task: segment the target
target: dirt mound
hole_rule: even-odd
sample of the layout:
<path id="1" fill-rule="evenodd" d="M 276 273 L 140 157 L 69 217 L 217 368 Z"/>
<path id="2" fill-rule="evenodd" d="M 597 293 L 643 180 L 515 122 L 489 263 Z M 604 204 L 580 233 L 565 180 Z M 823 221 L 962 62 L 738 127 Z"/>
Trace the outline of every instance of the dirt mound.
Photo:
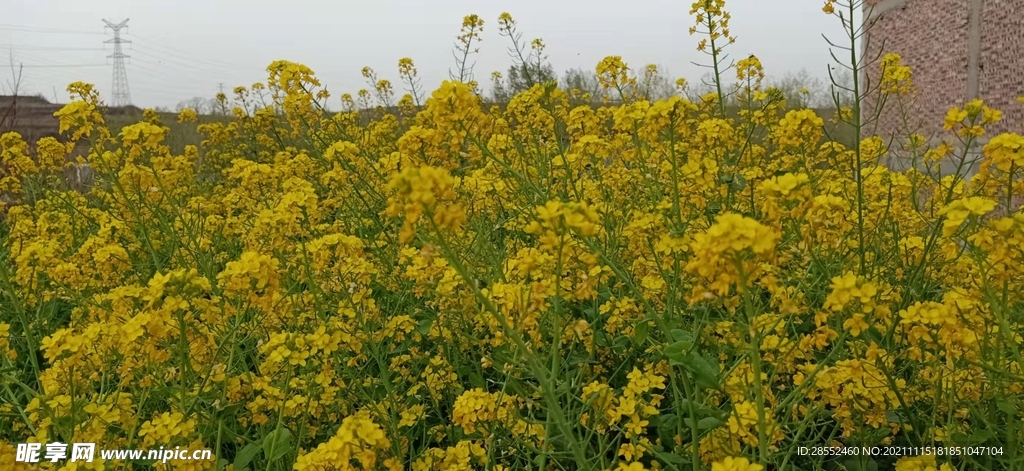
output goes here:
<path id="1" fill-rule="evenodd" d="M 59 122 L 53 115 L 65 105 L 58 103 L 51 103 L 44 98 L 31 96 L 0 96 L 0 134 L 11 131 L 19 132 L 26 141 L 33 143 L 44 137 L 53 137 L 63 140 L 59 132 Z M 142 116 L 142 109 L 134 106 L 106 107 L 102 110 L 105 117 Z"/>

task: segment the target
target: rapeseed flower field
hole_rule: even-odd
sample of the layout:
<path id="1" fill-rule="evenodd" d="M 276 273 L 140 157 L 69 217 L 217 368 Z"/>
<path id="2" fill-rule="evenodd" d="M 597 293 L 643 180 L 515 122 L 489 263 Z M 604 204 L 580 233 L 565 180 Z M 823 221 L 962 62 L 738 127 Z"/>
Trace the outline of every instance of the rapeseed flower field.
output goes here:
<path id="1" fill-rule="evenodd" d="M 786 96 L 761 84 L 765 73 L 755 56 L 728 66 L 719 60 L 732 39 L 722 0 L 695 2 L 693 33 L 716 71 L 717 91 L 694 102 L 680 96 L 649 101 L 623 57 L 607 57 L 594 70 L 614 100 L 606 106 L 571 106 L 572 95 L 550 83 L 536 83 L 501 107 L 485 107 L 473 81 L 448 80 L 427 96 L 398 95 L 393 84 L 364 69 L 375 89 L 341 97 L 348 110 L 329 114 L 323 107 L 332 96 L 304 64 L 272 62 L 266 82 L 234 89 L 232 119 L 197 125 L 205 140 L 175 155 L 165 143 L 171 129 L 154 113 L 114 134 L 105 121 L 98 92 L 88 83 L 71 84 L 72 101 L 56 114 L 69 143 L 50 138 L 26 144 L 16 132 L 3 135 L 0 189 L 10 195 L 0 235 L 0 469 L 466 470 L 1009 470 L 1023 467 L 1024 213 L 1013 200 L 1024 195 L 1024 136 L 984 133 L 1001 115 L 977 99 L 949 111 L 941 144 L 907 136 L 921 165 L 899 172 L 882 165 L 892 143 L 860 131 L 866 88 L 832 117 L 786 106 Z M 213 461 L 14 462 L 16 443 L 93 442 L 102 447 L 212 449 Z M 872 92 L 894 103 L 913 99 L 912 72 L 891 54 L 876 63 L 883 81 Z M 87 194 L 68 190 L 60 177 L 63 166 L 87 164 L 96 174 Z M 939 161 L 972 159 L 966 148 L 984 136 L 978 173 L 941 173 Z M 486 21 L 469 15 L 459 36 L 465 65 Z M 827 135 L 826 118 L 853 124 L 856 136 L 847 142 Z M 823 11 L 847 19 L 859 2 L 828 1 Z M 415 83 L 416 67 L 408 57 L 397 63 L 402 80 Z M 87 142 L 88 155 L 66 164 L 72 147 Z M 738 113 L 726 113 L 726 94 L 739 102 Z M 355 101 L 374 98 L 380 106 L 360 110 Z M 185 109 L 178 120 L 192 124 L 197 113 Z"/>

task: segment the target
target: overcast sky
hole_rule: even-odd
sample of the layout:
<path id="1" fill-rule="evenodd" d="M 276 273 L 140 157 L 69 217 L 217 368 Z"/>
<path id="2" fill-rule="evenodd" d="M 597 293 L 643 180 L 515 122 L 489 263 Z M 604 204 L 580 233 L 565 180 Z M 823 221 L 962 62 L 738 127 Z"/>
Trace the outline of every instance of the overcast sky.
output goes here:
<path id="1" fill-rule="evenodd" d="M 705 71 L 690 63 L 707 59 L 694 49 L 699 38 L 688 36 L 690 0 L 632 0 L 627 2 L 591 0 L 518 0 L 510 2 L 457 0 L 414 1 L 410 0 L 319 1 L 303 0 L 6 0 L 0 20 L 0 83 L 6 85 L 11 75 L 9 60 L 25 65 L 22 94 L 42 93 L 51 100 L 67 101 L 66 84 L 79 79 L 96 84 L 105 100 L 111 98 L 112 46 L 103 42 L 113 36 L 101 21 L 130 19 L 126 39 L 134 42 L 124 51 L 132 56 L 127 66 L 132 102 L 140 107 L 173 106 L 193 96 L 213 96 L 222 82 L 226 90 L 266 79 L 265 66 L 279 58 L 310 65 L 334 96 L 331 104 L 337 107 L 337 96 L 366 87 L 360 71 L 363 66 L 373 67 L 380 77 L 397 81 L 397 59 L 408 56 L 415 61 L 427 91 L 434 89 L 453 66 L 452 45 L 465 14 L 480 14 L 486 23 L 474 74 L 485 83 L 493 70 L 508 70 L 508 39 L 498 35 L 497 17 L 506 10 L 516 19 L 526 41 L 539 36 L 546 42 L 549 60 L 559 73 L 574 67 L 592 68 L 606 55 L 619 55 L 636 70 L 651 62 L 664 66 L 672 76 L 698 81 Z M 734 58 L 757 54 L 771 76 L 804 69 L 824 78 L 831 60 L 823 34 L 838 40 L 844 35 L 838 20 L 821 12 L 823 0 L 728 0 L 726 5 L 733 17 L 731 28 L 738 41 L 730 47 Z"/>

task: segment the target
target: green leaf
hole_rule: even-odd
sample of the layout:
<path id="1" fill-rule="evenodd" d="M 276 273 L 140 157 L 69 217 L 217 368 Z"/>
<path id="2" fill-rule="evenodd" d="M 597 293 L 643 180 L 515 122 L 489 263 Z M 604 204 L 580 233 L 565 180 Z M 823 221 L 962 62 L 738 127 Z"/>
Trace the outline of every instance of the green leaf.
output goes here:
<path id="1" fill-rule="evenodd" d="M 425 336 L 429 334 L 430 330 L 433 320 L 428 318 L 420 322 L 416 330 L 418 333 Z"/>
<path id="2" fill-rule="evenodd" d="M 902 423 L 902 419 L 900 415 L 895 411 L 888 411 L 886 414 L 886 419 L 888 422 L 895 423 Z"/>
<path id="3" fill-rule="evenodd" d="M 691 351 L 679 363 L 692 373 L 698 385 L 707 389 L 717 389 L 719 386 L 719 374 L 717 362 L 710 361 L 703 356 Z"/>
<path id="4" fill-rule="evenodd" d="M 663 349 L 663 353 L 669 360 L 671 365 L 680 365 L 684 363 L 687 353 L 693 345 L 692 341 L 681 340 L 673 343 L 667 346 Z"/>
<path id="5" fill-rule="evenodd" d="M 248 467 L 255 456 L 261 451 L 262 439 L 250 443 L 241 449 L 236 455 L 233 469 L 237 471 L 242 471 L 249 468 Z"/>
<path id="6" fill-rule="evenodd" d="M 878 463 L 873 459 L 869 457 L 865 457 L 854 457 L 844 461 L 844 467 L 849 471 L 878 471 Z"/>
<path id="7" fill-rule="evenodd" d="M 675 464 L 681 464 L 685 463 L 684 458 L 680 455 L 672 453 L 663 452 L 659 452 L 655 454 L 657 458 L 666 463 Z"/>
<path id="8" fill-rule="evenodd" d="M 715 417 L 707 417 L 698 421 L 698 430 L 708 430 L 713 429 L 725 424 L 725 422 Z"/>
<path id="9" fill-rule="evenodd" d="M 634 340 L 637 345 L 643 345 L 646 341 L 648 337 L 649 333 L 649 322 L 646 320 L 642 320 L 635 326 L 634 333 Z"/>
<path id="10" fill-rule="evenodd" d="M 691 332 L 681 329 L 672 329 L 670 332 L 672 339 L 677 342 L 682 341 L 688 341 L 692 343 L 695 341 L 695 336 Z"/>
<path id="11" fill-rule="evenodd" d="M 270 433 L 264 438 L 263 447 L 264 454 L 269 462 L 274 462 L 286 455 L 289 451 L 289 446 L 291 435 L 290 431 L 284 427 L 279 427 Z"/>
<path id="12" fill-rule="evenodd" d="M 566 360 L 566 364 L 571 365 L 577 365 L 584 364 L 597 363 L 592 361 L 591 360 L 589 354 L 585 352 L 579 351 L 572 351 L 567 355 Z"/>
<path id="13" fill-rule="evenodd" d="M 652 425 L 659 428 L 664 427 L 670 427 L 674 428 L 676 424 L 675 423 L 677 416 L 671 413 L 667 413 L 654 416 L 650 418 L 651 424 Z"/>
<path id="14" fill-rule="evenodd" d="M 734 191 L 742 191 L 746 186 L 746 181 L 745 177 L 741 174 L 736 173 L 731 179 L 730 185 Z"/>
<path id="15" fill-rule="evenodd" d="M 1000 397 L 995 401 L 997 409 L 1005 414 L 1012 416 L 1016 416 L 1018 412 L 1012 404 L 1004 397 Z"/>
<path id="16" fill-rule="evenodd" d="M 706 417 L 697 421 L 697 425 L 696 428 L 700 431 L 708 430 L 716 428 L 724 424 L 725 422 L 715 417 Z M 693 428 L 693 420 L 690 418 L 685 418 L 685 424 L 689 427 Z"/>
<path id="17" fill-rule="evenodd" d="M 979 429 L 974 430 L 968 438 L 969 445 L 979 445 L 988 441 L 995 438 L 995 433 L 988 429 Z"/>
<path id="18" fill-rule="evenodd" d="M 486 389 L 486 383 L 482 376 L 474 372 L 469 374 L 469 380 L 471 385 L 475 388 L 482 388 Z"/>
<path id="19" fill-rule="evenodd" d="M 651 416 L 652 425 L 656 428 L 657 432 L 663 443 L 674 444 L 674 437 L 677 432 L 677 427 L 679 424 L 679 418 L 674 414 L 668 413 L 652 417 Z"/>
<path id="20" fill-rule="evenodd" d="M 244 407 L 245 403 L 234 403 L 221 408 L 217 412 L 217 416 L 225 418 L 234 418 L 237 414 L 240 409 Z"/>

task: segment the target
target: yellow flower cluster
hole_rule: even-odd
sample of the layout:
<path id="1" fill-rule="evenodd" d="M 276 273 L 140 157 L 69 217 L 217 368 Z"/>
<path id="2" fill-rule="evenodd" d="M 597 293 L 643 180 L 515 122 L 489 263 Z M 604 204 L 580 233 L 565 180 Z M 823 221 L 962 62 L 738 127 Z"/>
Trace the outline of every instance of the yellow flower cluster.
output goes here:
<path id="1" fill-rule="evenodd" d="M 690 249 L 696 256 L 686 264 L 686 271 L 700 277 L 706 284 L 701 284 L 694 287 L 691 299 L 700 299 L 706 295 L 724 296 L 730 293 L 730 289 L 737 287 L 742 290 L 761 274 L 760 261 L 770 261 L 774 254 L 775 246 L 779 236 L 776 232 L 754 220 L 735 213 L 728 213 L 716 217 L 715 222 L 707 231 L 695 235 Z"/>
<path id="2" fill-rule="evenodd" d="M 881 61 L 881 67 L 882 69 L 880 86 L 883 93 L 901 95 L 908 95 L 914 92 L 912 80 L 912 72 L 910 68 L 902 64 L 902 57 L 897 54 L 889 53 L 884 56 Z"/>
<path id="3" fill-rule="evenodd" d="M 386 212 L 390 216 L 404 216 L 404 222 L 399 237 L 400 243 L 408 243 L 415 235 L 415 228 L 425 214 L 432 223 L 440 227 L 457 228 L 465 221 L 465 214 L 461 203 L 454 203 L 456 196 L 455 188 L 458 182 L 444 168 L 426 167 L 410 167 L 395 175 L 387 187 L 394 192 Z"/>
<path id="4" fill-rule="evenodd" d="M 604 89 L 624 87 L 629 81 L 628 68 L 620 56 L 608 56 L 599 63 L 596 68 L 596 73 L 601 85 Z"/>
<path id="5" fill-rule="evenodd" d="M 512 416 L 511 408 L 514 407 L 515 398 L 497 393 L 489 393 L 479 388 L 465 392 L 458 397 L 453 405 L 452 418 L 453 423 L 461 427 L 468 434 L 472 434 L 477 430 L 478 424 L 501 423 L 509 423 Z"/>
<path id="6" fill-rule="evenodd" d="M 379 466 L 390 471 L 397 471 L 402 469 L 401 463 L 393 458 L 382 459 L 377 453 L 386 454 L 390 444 L 383 429 L 364 414 L 358 414 L 343 419 L 335 435 L 307 453 L 300 454 L 294 466 L 295 471 L 359 470 L 374 469 Z"/>
<path id="7" fill-rule="evenodd" d="M 973 196 L 959 199 L 952 201 L 949 205 L 942 208 L 938 213 L 940 216 L 944 216 L 943 223 L 943 236 L 948 237 L 954 235 L 968 217 L 975 216 L 983 216 L 996 208 L 997 204 L 995 201 L 982 197 Z"/>

